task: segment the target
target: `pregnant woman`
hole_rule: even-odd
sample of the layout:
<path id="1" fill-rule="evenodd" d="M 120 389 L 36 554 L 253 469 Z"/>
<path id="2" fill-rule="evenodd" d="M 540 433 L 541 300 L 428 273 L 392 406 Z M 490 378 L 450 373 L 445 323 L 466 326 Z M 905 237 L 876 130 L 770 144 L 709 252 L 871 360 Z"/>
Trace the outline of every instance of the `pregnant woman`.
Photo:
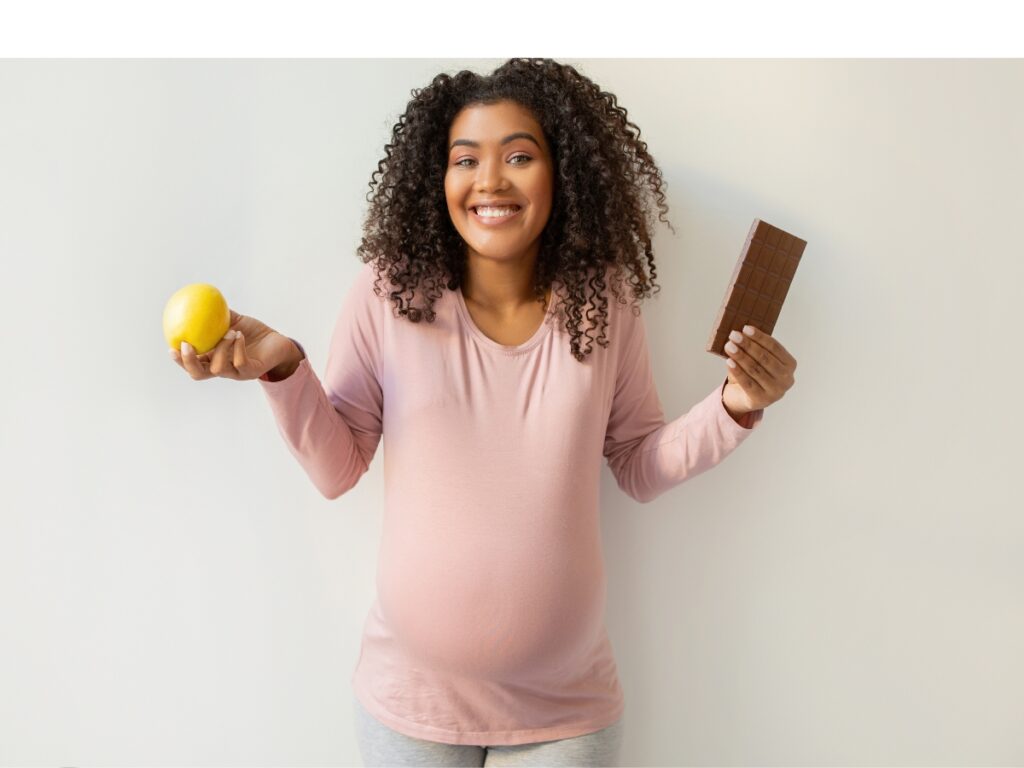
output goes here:
<path id="1" fill-rule="evenodd" d="M 352 489 L 369 467 L 383 436 L 385 503 L 375 602 L 368 615 L 353 679 L 360 749 L 370 765 L 616 765 L 625 701 L 604 621 L 606 587 L 599 526 L 599 473 L 605 459 L 623 492 L 644 503 L 719 463 L 756 429 L 765 409 L 793 385 L 796 361 L 774 338 L 751 327 L 730 347 L 726 378 L 688 412 L 666 423 L 653 378 L 644 321 L 636 300 L 649 296 L 656 277 L 650 229 L 655 223 L 648 201 L 666 215 L 661 173 L 616 99 L 573 68 L 548 60 L 510 60 L 486 77 L 465 70 L 415 90 L 371 181 L 372 197 L 358 254 L 363 263 L 337 314 L 322 381 L 296 341 L 232 310 L 230 333 L 206 355 L 187 350 L 176 361 L 196 380 L 219 377 L 260 382 L 288 448 L 326 499 L 336 499 Z"/>

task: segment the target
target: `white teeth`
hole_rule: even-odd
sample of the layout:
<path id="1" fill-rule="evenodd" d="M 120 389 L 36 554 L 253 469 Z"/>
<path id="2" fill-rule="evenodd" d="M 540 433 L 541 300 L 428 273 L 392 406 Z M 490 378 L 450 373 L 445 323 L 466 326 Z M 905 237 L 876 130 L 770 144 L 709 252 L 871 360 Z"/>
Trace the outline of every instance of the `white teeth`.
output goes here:
<path id="1" fill-rule="evenodd" d="M 495 208 L 489 207 L 478 207 L 475 209 L 478 215 L 485 217 L 500 217 L 510 215 L 518 210 L 516 207 L 512 206 Z"/>

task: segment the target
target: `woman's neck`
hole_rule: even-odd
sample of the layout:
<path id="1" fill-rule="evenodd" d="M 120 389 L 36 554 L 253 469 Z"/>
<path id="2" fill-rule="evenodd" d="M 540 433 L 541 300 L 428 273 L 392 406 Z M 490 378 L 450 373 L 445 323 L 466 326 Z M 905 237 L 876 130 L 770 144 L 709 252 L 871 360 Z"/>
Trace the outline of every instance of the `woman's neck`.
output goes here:
<path id="1" fill-rule="evenodd" d="M 462 281 L 462 289 L 463 297 L 485 311 L 501 315 L 511 315 L 532 307 L 537 301 L 533 291 L 534 276 L 533 261 L 527 264 L 499 263 L 489 260 L 479 258 L 468 260 Z M 546 298 L 550 296 L 550 288 L 546 293 Z"/>

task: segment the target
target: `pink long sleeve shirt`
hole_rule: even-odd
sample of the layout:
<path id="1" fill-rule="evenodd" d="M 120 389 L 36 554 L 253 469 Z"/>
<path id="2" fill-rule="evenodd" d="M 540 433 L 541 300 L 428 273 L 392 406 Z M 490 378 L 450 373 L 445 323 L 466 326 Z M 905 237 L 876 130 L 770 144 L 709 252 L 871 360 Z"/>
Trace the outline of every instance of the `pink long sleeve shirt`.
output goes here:
<path id="1" fill-rule="evenodd" d="M 436 321 L 416 324 L 392 314 L 392 302 L 373 293 L 375 270 L 366 263 L 350 288 L 337 317 L 322 383 L 305 358 L 291 376 L 279 382 L 260 381 L 284 441 L 323 496 L 333 500 L 350 490 L 368 469 L 382 436 L 385 501 L 377 574 L 377 597 L 367 617 L 352 684 L 358 700 L 378 720 L 406 736 L 450 744 L 511 745 L 575 737 L 612 725 L 624 711 L 624 699 L 604 619 L 606 588 L 599 524 L 599 479 L 603 456 L 623 492 L 644 503 L 719 463 L 755 429 L 764 411 L 753 412 L 749 429 L 736 423 L 721 403 L 724 382 L 683 416 L 666 423 L 653 378 L 643 318 L 608 295 L 608 348 L 597 345 L 582 364 L 570 354 L 568 334 L 551 300 L 544 322 L 527 342 L 507 347 L 487 337 L 472 321 L 460 289 L 445 292 L 435 303 Z"/>

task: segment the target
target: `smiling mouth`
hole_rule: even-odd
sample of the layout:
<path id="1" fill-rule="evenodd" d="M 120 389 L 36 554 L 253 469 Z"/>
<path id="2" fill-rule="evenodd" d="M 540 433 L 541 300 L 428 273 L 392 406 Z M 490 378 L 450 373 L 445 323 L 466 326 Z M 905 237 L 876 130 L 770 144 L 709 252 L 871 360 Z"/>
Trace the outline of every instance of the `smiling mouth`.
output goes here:
<path id="1" fill-rule="evenodd" d="M 470 210 L 475 220 L 484 224 L 496 224 L 504 222 L 517 217 L 523 210 L 521 206 L 502 206 L 503 209 L 512 208 L 511 212 L 494 215 L 482 215 L 478 212 L 477 207 L 471 207 Z"/>

